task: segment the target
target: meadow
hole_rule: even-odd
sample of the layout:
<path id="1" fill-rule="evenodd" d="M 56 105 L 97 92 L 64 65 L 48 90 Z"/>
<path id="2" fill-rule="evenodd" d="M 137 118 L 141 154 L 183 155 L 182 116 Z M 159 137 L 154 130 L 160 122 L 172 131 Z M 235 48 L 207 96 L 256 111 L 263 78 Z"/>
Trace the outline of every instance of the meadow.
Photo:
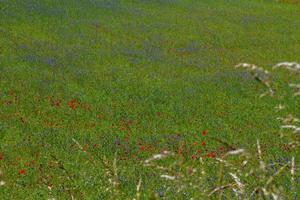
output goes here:
<path id="1" fill-rule="evenodd" d="M 279 62 L 300 62 L 300 5 L 297 1 L 245 0 L 47 0 L 0 0 L 0 199 L 45 199 L 49 200 L 72 199 L 181 199 L 300 199 L 300 134 L 297 128 L 300 101 L 294 89 L 300 86 L 288 84 L 299 82 L 299 65 L 294 64 L 271 68 Z M 237 68 L 238 63 L 250 63 L 258 66 L 244 64 Z M 268 93 L 268 86 L 272 88 L 273 94 Z"/>

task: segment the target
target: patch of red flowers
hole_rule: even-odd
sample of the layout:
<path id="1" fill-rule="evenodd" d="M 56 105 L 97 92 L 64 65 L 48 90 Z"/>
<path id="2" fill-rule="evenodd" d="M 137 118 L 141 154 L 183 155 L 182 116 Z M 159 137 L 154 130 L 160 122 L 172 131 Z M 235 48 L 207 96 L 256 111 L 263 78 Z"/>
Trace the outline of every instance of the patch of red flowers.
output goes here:
<path id="1" fill-rule="evenodd" d="M 24 169 L 20 169 L 18 173 L 20 175 L 22 175 L 26 173 L 26 170 Z"/>

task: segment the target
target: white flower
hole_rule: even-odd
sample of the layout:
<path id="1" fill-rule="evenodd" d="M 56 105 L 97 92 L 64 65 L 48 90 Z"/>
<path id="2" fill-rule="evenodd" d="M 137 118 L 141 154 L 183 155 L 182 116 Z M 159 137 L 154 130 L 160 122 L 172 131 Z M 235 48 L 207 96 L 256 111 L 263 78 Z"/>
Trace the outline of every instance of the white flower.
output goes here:
<path id="1" fill-rule="evenodd" d="M 5 181 L 0 181 L 0 186 L 4 186 L 6 184 Z"/>

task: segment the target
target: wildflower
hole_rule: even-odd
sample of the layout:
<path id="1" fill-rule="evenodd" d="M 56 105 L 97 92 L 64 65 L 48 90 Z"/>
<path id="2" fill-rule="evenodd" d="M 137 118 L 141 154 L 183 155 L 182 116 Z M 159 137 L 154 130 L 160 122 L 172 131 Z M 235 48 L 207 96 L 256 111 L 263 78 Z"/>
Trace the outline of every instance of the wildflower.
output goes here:
<path id="1" fill-rule="evenodd" d="M 200 133 L 204 136 L 205 136 L 207 132 L 205 131 L 207 130 L 204 130 Z"/>
<path id="2" fill-rule="evenodd" d="M 26 173 L 26 170 L 24 169 L 20 169 L 18 173 L 20 175 L 22 175 Z"/>
<path id="3" fill-rule="evenodd" d="M 160 114 L 162 113 L 158 112 L 155 114 L 159 117 L 162 115 Z"/>
<path id="4" fill-rule="evenodd" d="M 2 157 L 4 156 L 0 154 L 0 160 L 3 160 L 4 157 Z"/>
<path id="5" fill-rule="evenodd" d="M 226 149 L 222 146 L 220 147 L 219 148 L 220 151 L 224 151 Z"/>
<path id="6" fill-rule="evenodd" d="M 195 154 L 193 154 L 192 157 L 192 159 L 197 159 L 197 155 Z"/>
<path id="7" fill-rule="evenodd" d="M 72 99 L 72 100 L 68 102 L 69 109 L 70 107 L 73 111 L 74 110 L 77 108 L 76 104 L 77 100 L 76 99 Z"/>
<path id="8" fill-rule="evenodd" d="M 139 151 L 140 149 L 140 153 L 141 152 L 145 151 L 145 146 L 140 146 Z"/>
<path id="9" fill-rule="evenodd" d="M 5 181 L 0 181 L 0 186 L 4 186 L 6 184 Z"/>
<path id="10" fill-rule="evenodd" d="M 213 152 L 211 152 L 207 154 L 207 157 L 210 158 L 215 158 L 216 156 L 217 155 Z"/>
<path id="11" fill-rule="evenodd" d="M 205 147 L 206 145 L 205 141 L 202 141 L 201 144 L 201 146 Z"/>
<path id="12" fill-rule="evenodd" d="M 97 144 L 93 144 L 93 148 L 96 148 L 97 146 Z"/>

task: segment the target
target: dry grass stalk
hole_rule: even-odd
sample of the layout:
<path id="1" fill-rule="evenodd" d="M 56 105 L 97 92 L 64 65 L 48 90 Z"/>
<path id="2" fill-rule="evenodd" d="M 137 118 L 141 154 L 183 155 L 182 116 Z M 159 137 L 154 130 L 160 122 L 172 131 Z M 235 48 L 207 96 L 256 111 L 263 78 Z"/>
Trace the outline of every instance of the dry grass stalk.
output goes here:
<path id="1" fill-rule="evenodd" d="M 140 188 L 141 190 L 142 179 L 140 178 L 138 183 L 136 187 L 136 198 L 132 199 L 135 200 L 140 200 L 141 195 Z"/>
<path id="2" fill-rule="evenodd" d="M 266 168 L 265 164 L 262 159 L 262 153 L 260 143 L 258 139 L 257 140 L 257 148 L 258 158 L 260 166 L 260 169 L 264 171 L 265 171 L 265 167 Z"/>
<path id="3" fill-rule="evenodd" d="M 233 173 L 229 173 L 232 178 L 233 178 L 236 183 L 236 185 L 237 185 L 239 189 L 241 194 L 244 194 L 245 185 L 242 183 L 241 182 L 240 178 L 235 174 Z"/>
<path id="4" fill-rule="evenodd" d="M 229 188 L 236 186 L 236 184 L 232 183 L 230 184 L 224 185 L 216 188 L 208 194 L 208 197 L 210 197 L 215 193 L 223 190 Z"/>
<path id="5" fill-rule="evenodd" d="M 294 192 L 296 184 L 295 181 L 295 158 L 293 155 L 291 162 L 291 179 L 292 189 Z"/>
<path id="6" fill-rule="evenodd" d="M 300 72 L 300 64 L 296 62 L 283 62 L 279 63 L 273 66 L 273 69 L 281 68 L 285 68 L 289 70 L 289 71 L 296 72 Z"/>
<path id="7" fill-rule="evenodd" d="M 261 83 L 265 86 L 267 87 L 268 91 L 260 95 L 260 97 L 266 96 L 269 92 L 270 96 L 274 96 L 274 91 L 271 86 L 269 79 L 269 71 L 266 70 L 261 67 L 259 67 L 253 64 L 243 63 L 241 63 L 237 65 L 236 64 L 235 68 L 244 68 L 248 70 L 249 70 L 252 75 L 257 81 Z"/>
<path id="8" fill-rule="evenodd" d="M 144 161 L 145 164 L 147 164 L 155 160 L 159 160 L 169 156 L 171 155 L 175 155 L 174 154 L 168 151 L 164 151 L 164 152 L 160 154 L 156 154 L 154 155 L 150 158 Z"/>

